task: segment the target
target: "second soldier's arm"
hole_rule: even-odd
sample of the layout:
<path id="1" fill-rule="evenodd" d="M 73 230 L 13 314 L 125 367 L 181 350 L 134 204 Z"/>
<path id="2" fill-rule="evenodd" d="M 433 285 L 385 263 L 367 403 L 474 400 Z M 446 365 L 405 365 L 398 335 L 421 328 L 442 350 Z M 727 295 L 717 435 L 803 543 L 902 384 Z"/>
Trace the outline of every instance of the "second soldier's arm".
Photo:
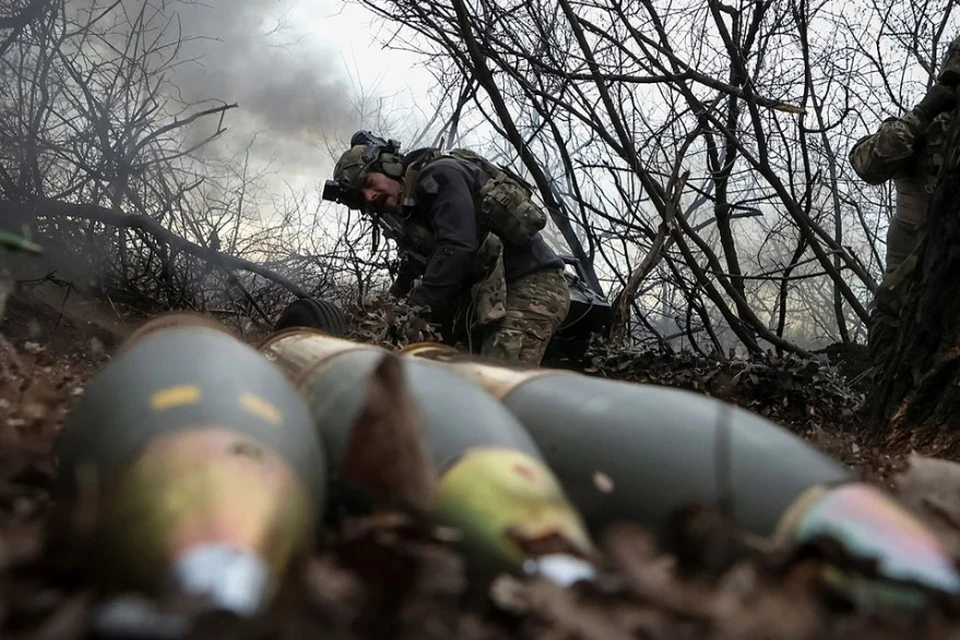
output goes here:
<path id="1" fill-rule="evenodd" d="M 943 112 L 952 108 L 955 104 L 953 90 L 941 84 L 936 84 L 916 107 L 899 118 L 889 118 L 882 123 L 878 131 L 857 141 L 850 152 L 850 162 L 858 176 L 869 184 L 880 184 L 892 178 L 909 164 L 915 151 L 915 143 L 936 116 Z"/>

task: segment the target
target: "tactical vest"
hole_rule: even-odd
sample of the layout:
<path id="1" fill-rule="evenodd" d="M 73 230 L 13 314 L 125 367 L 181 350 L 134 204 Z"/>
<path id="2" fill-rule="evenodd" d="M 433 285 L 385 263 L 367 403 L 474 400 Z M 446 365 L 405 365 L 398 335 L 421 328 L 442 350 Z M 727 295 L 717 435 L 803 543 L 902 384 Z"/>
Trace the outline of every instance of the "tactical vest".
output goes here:
<path id="1" fill-rule="evenodd" d="M 465 318 L 470 327 L 488 325 L 502 319 L 506 314 L 506 286 L 501 233 L 510 234 L 510 229 L 523 228 L 529 217 L 522 213 L 516 216 L 494 216 L 500 228 L 494 228 L 494 220 L 488 220 L 490 207 L 483 209 L 485 195 L 489 195 L 495 174 L 481 165 L 488 178 L 481 189 L 481 194 L 475 198 L 475 206 L 485 220 L 478 220 L 478 236 L 480 245 L 472 260 L 469 276 L 469 292 L 465 300 L 466 306 L 460 305 L 457 315 Z M 436 241 L 431 231 L 417 218 L 408 215 L 404 221 L 401 243 L 423 255 L 432 255 Z M 427 164 L 444 156 L 437 150 L 409 166 L 404 176 L 404 204 L 413 204 L 412 196 L 419 173 Z M 476 158 L 492 167 L 490 163 L 470 152 L 456 155 L 452 152 L 450 156 L 469 162 Z M 503 190 L 494 191 L 493 202 L 504 201 Z M 528 234 L 530 240 L 535 234 L 537 229 Z M 508 218 L 508 224 L 502 224 L 504 218 Z"/>
<path id="2" fill-rule="evenodd" d="M 480 168 L 487 177 L 475 198 L 475 207 L 483 223 L 506 244 L 527 245 L 546 224 L 546 214 L 532 200 L 534 189 L 519 176 L 506 167 L 498 167 L 478 154 L 466 149 L 454 149 L 445 154 L 437 150 L 409 166 L 403 179 L 405 198 L 411 198 L 420 172 L 429 164 L 443 157 L 451 157 Z"/>

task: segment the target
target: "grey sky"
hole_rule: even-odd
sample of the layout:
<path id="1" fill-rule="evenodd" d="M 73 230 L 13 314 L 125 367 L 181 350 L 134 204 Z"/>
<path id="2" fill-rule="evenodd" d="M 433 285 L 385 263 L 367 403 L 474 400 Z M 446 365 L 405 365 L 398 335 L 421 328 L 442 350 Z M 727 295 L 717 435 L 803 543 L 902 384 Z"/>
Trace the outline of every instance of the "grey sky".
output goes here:
<path id="1" fill-rule="evenodd" d="M 168 5 L 179 14 L 185 38 L 202 37 L 189 42 L 182 52 L 191 62 L 178 68 L 174 82 L 188 101 L 216 99 L 239 104 L 239 109 L 231 111 L 226 122 L 230 132 L 210 150 L 218 154 L 236 153 L 246 147 L 253 133 L 258 134 L 252 153 L 257 161 L 273 160 L 272 168 L 280 172 L 285 180 L 300 188 L 315 184 L 319 175 L 330 170 L 328 143 L 337 145 L 361 124 L 358 92 L 390 97 L 391 105 L 409 105 L 420 81 L 417 72 L 411 69 L 412 57 L 381 50 L 374 41 L 375 26 L 369 13 L 359 7 L 336 0 L 206 0 L 200 4 L 178 3 Z"/>

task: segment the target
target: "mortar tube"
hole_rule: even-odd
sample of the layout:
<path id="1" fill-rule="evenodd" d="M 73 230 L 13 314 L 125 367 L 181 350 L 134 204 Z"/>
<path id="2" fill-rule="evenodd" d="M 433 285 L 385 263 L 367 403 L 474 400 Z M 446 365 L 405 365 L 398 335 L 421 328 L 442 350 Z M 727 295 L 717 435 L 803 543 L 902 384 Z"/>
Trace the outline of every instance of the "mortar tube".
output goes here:
<path id="1" fill-rule="evenodd" d="M 56 444 L 59 493 L 77 502 L 95 501 L 99 517 L 95 532 L 97 573 L 111 587 L 187 593 L 207 597 L 211 606 L 245 616 L 258 612 L 269 602 L 294 554 L 307 550 L 318 513 L 325 501 L 324 456 L 306 404 L 281 373 L 258 353 L 206 319 L 168 315 L 143 325 L 87 386 Z"/>
<path id="2" fill-rule="evenodd" d="M 526 431 L 506 409 L 478 387 L 426 363 L 401 358 L 405 382 L 423 417 L 425 447 L 439 478 L 429 515 L 432 523 L 456 529 L 462 536 L 460 543 L 474 567 L 521 572 L 532 559 L 537 570 L 560 582 L 567 581 L 562 572 L 553 571 L 553 565 L 536 565 L 536 560 L 549 539 L 571 556 L 588 557 L 594 550 L 581 521 Z M 330 461 L 330 476 L 340 482 L 342 465 L 354 429 L 369 400 L 366 382 L 385 357 L 397 357 L 385 349 L 334 338 L 312 330 L 292 329 L 270 337 L 259 348 L 283 370 L 308 400 Z M 572 573 L 583 576 L 593 572 L 571 559 L 576 568 Z"/>

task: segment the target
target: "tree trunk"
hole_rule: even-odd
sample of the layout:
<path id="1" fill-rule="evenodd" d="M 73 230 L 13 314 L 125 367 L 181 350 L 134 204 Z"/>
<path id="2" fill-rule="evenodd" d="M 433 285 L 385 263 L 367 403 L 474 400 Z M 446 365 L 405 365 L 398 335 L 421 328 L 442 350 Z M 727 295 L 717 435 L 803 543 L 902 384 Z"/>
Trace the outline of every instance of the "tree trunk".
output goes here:
<path id="1" fill-rule="evenodd" d="M 910 448 L 947 457 L 960 456 L 960 297 L 957 286 L 960 281 L 960 166 L 956 153 L 951 156 L 929 204 L 926 236 L 920 251 L 917 267 L 913 274 L 902 317 L 902 328 L 892 355 L 875 388 L 872 404 L 874 424 L 883 426 L 877 434 L 890 444 L 909 452 Z M 960 150 L 960 125 L 955 124 L 949 136 L 948 149 Z"/>

